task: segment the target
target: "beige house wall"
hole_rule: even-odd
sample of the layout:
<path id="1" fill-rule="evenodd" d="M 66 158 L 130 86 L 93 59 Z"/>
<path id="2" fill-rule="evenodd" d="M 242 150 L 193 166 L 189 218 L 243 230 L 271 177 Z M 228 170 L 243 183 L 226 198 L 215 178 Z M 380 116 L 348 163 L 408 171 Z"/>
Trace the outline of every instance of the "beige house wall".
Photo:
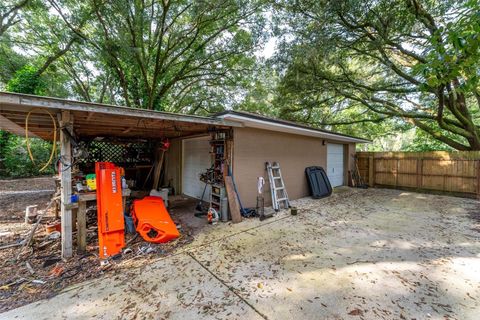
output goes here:
<path id="1" fill-rule="evenodd" d="M 234 128 L 233 164 L 233 174 L 242 203 L 246 207 L 255 207 L 257 192 L 257 177 L 262 176 L 266 179 L 264 194 L 266 205 L 271 205 L 271 199 L 265 167 L 265 161 L 276 161 L 280 162 L 285 183 L 290 199 L 296 199 L 307 196 L 309 192 L 304 171 L 307 166 L 321 166 L 326 168 L 327 143 L 343 143 L 345 147 L 345 161 L 346 165 L 344 181 L 347 185 L 348 177 L 348 170 L 352 170 L 354 163 L 355 143 L 346 144 L 342 142 L 330 140 L 324 140 L 317 138 L 252 128 Z M 165 178 L 164 183 L 168 185 L 169 181 L 175 189 L 176 194 L 180 194 L 182 190 L 182 139 L 171 139 L 171 146 L 166 154 L 165 167 Z"/>
<path id="2" fill-rule="evenodd" d="M 309 192 L 304 170 L 309 166 L 319 166 L 326 167 L 326 156 L 328 140 L 324 140 L 317 138 L 252 128 L 234 128 L 233 174 L 242 203 L 245 207 L 252 207 L 256 206 L 257 186 L 257 177 L 262 176 L 267 180 L 264 189 L 265 205 L 271 205 L 271 197 L 265 167 L 265 161 L 279 161 L 287 190 L 291 200 L 307 196 Z M 347 172 L 353 164 L 353 158 L 355 151 L 355 144 L 345 144 L 346 167 L 345 172 L 345 185 L 347 182 Z M 330 141 L 335 144 L 343 142 Z"/>

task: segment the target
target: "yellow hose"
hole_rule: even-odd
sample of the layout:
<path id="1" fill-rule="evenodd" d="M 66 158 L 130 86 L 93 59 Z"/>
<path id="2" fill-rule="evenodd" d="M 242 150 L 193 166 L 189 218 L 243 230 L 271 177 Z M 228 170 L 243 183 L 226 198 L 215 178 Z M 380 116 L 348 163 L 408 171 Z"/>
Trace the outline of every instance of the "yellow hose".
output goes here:
<path id="1" fill-rule="evenodd" d="M 48 161 L 47 162 L 39 171 L 40 172 L 44 171 L 51 163 L 54 157 L 54 156 L 56 149 L 57 131 L 57 127 L 55 119 L 52 114 L 48 111 L 44 109 L 40 109 L 36 108 L 30 111 L 27 115 L 25 122 L 25 133 L 26 143 L 28 154 L 34 165 L 35 161 L 30 147 L 30 141 L 28 135 L 28 130 L 29 118 L 32 112 L 36 110 L 37 109 L 44 112 L 48 114 L 52 120 L 53 125 L 54 129 L 53 134 L 54 132 L 53 139 L 53 145 L 51 153 Z"/>

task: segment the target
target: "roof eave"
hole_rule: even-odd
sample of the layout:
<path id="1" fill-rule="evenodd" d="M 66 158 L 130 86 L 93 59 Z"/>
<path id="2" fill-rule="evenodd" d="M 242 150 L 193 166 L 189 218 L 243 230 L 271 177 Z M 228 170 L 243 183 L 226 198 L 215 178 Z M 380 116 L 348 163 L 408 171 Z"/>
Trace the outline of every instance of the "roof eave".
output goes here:
<path id="1" fill-rule="evenodd" d="M 228 121 L 227 119 L 206 117 L 190 115 L 186 115 L 164 112 L 131 108 L 127 107 L 85 102 L 49 97 L 42 97 L 33 95 L 3 92 L 0 91 L 0 104 L 20 106 L 31 108 L 42 108 L 56 110 L 61 110 L 78 111 L 118 115 L 122 115 L 130 117 L 146 118 L 162 120 L 167 120 L 214 125 L 222 126 L 237 127 L 242 125 L 237 122 Z"/>
<path id="2" fill-rule="evenodd" d="M 217 115 L 217 118 L 220 118 L 232 121 L 238 121 L 246 127 L 251 127 L 261 129 L 290 133 L 327 139 L 345 142 L 354 143 L 371 143 L 370 140 L 346 136 L 339 134 L 331 133 L 318 130 L 292 125 L 271 121 L 258 119 L 254 119 L 254 118 L 237 114 L 225 112 Z"/>

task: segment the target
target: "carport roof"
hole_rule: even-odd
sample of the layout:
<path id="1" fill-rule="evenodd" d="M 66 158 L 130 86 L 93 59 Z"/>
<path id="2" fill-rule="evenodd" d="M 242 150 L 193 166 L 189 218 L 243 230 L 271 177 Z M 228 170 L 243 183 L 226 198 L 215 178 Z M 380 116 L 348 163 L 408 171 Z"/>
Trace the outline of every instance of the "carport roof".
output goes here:
<path id="1" fill-rule="evenodd" d="M 370 143 L 370 140 L 337 133 L 292 122 L 251 113 L 236 111 L 225 111 L 210 117 L 187 115 L 96 103 L 84 102 L 56 98 L 14 93 L 0 92 L 0 129 L 19 135 L 25 135 L 25 121 L 27 114 L 31 112 L 29 120 L 29 137 L 37 136 L 49 141 L 53 138 L 51 118 L 46 111 L 55 116 L 63 111 L 70 111 L 73 116 L 73 128 L 76 135 L 81 138 L 105 137 L 154 139 L 164 137 L 172 138 L 190 136 L 205 133 L 211 128 L 249 127 L 314 137 L 342 142 L 359 143 Z"/>
<path id="2" fill-rule="evenodd" d="M 32 111 L 29 120 L 29 135 L 40 137 L 47 140 L 51 140 L 53 136 L 52 131 L 53 125 L 47 111 L 54 116 L 63 111 L 70 111 L 73 116 L 73 127 L 76 135 L 83 138 L 100 137 L 135 138 L 155 138 L 166 137 L 173 138 L 205 133 L 212 127 L 225 128 L 241 126 L 241 124 L 224 119 L 171 113 L 94 103 L 83 102 L 56 98 L 13 93 L 0 92 L 0 129 L 9 131 L 19 135 L 25 135 L 25 120 L 28 113 Z"/>

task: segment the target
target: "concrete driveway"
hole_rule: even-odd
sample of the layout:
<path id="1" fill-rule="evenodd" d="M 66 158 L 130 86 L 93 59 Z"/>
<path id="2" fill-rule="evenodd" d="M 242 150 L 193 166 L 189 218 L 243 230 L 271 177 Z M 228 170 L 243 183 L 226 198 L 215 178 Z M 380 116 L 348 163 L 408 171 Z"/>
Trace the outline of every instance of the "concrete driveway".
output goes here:
<path id="1" fill-rule="evenodd" d="M 0 315 L 1 319 L 49 319 L 58 318 L 79 319 L 92 318 L 115 319 L 340 319 L 478 319 L 480 312 L 480 220 L 480 204 L 474 200 L 381 189 L 358 190 L 354 189 L 342 189 L 330 198 L 320 200 L 302 199 L 295 202 L 300 214 L 292 217 L 285 212 L 263 222 L 253 219 L 234 225 L 221 224 L 210 228 L 187 247 L 182 248 L 174 255 L 153 262 L 147 265 L 70 288 L 52 299 L 35 303 Z"/>

